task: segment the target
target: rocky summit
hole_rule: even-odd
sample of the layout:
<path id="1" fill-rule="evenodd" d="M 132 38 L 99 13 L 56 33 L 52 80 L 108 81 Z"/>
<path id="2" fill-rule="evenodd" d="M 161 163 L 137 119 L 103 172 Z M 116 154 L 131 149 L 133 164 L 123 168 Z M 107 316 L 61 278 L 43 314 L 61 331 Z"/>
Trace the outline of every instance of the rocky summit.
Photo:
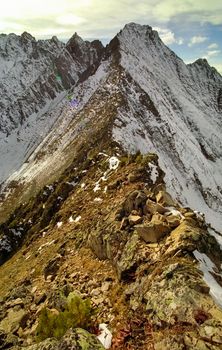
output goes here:
<path id="1" fill-rule="evenodd" d="M 85 42 L 75 33 L 66 45 L 56 39 L 36 41 L 30 34 L 0 36 L 1 88 L 1 114 L 0 118 L 1 168 L 0 239 L 0 349 L 29 350 L 194 350 L 222 349 L 222 262 L 221 207 L 221 148 L 220 133 L 222 76 L 203 59 L 187 65 L 163 44 L 157 33 L 150 27 L 130 23 L 104 48 L 99 41 Z M 9 86 L 15 86 L 15 91 L 10 91 Z"/>

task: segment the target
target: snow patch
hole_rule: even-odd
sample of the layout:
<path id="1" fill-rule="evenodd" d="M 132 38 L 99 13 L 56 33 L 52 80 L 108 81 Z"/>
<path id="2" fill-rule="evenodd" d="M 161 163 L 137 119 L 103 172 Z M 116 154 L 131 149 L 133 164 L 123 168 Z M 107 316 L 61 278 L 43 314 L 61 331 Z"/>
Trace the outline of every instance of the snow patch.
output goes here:
<path id="1" fill-rule="evenodd" d="M 100 179 L 96 184 L 93 190 L 95 192 L 99 191 L 100 189 L 101 191 L 100 183 L 99 185 Z"/>
<path id="2" fill-rule="evenodd" d="M 154 184 L 155 184 L 157 179 L 159 175 L 158 168 L 155 164 L 149 163 L 149 167 L 151 171 L 151 173 L 150 177 L 153 183 Z"/>
<path id="3" fill-rule="evenodd" d="M 176 216 L 182 219 L 184 219 L 184 217 L 181 213 L 181 212 L 177 210 L 173 207 L 166 207 L 167 211 L 168 210 L 165 215 L 171 215 Z"/>
<path id="4" fill-rule="evenodd" d="M 69 223 L 73 223 L 74 221 L 73 217 L 71 216 L 70 216 L 68 221 Z"/>
<path id="5" fill-rule="evenodd" d="M 94 201 L 97 202 L 102 202 L 104 200 L 102 198 L 98 197 L 94 198 Z"/>
<path id="6" fill-rule="evenodd" d="M 97 336 L 98 340 L 101 342 L 105 349 L 109 349 L 111 347 L 112 341 L 112 335 L 110 331 L 108 329 L 106 324 L 99 324 L 99 330 L 101 331 L 100 335 Z"/>
<path id="7" fill-rule="evenodd" d="M 80 221 L 81 217 L 80 215 L 76 217 L 74 221 L 75 223 L 76 221 L 76 223 Z"/>
<path id="8" fill-rule="evenodd" d="M 207 255 L 203 253 L 201 253 L 197 250 L 196 249 L 193 253 L 196 259 L 199 261 L 200 265 L 200 270 L 203 272 L 205 281 L 210 288 L 210 293 L 216 302 L 222 307 L 222 288 L 215 279 L 211 273 L 217 274 L 216 272 L 216 268 L 213 262 L 209 259 Z M 222 274 L 218 274 L 220 275 L 222 278 Z"/>
<path id="9" fill-rule="evenodd" d="M 116 170 L 118 167 L 120 162 L 118 158 L 116 156 L 112 156 L 108 161 L 109 161 L 109 169 Z"/>

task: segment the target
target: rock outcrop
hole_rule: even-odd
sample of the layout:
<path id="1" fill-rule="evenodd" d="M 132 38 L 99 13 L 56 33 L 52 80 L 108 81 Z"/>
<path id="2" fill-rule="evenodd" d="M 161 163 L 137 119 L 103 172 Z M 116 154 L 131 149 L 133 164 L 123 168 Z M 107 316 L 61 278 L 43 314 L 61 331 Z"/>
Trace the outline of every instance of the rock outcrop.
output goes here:
<path id="1" fill-rule="evenodd" d="M 221 296 L 222 290 L 221 249 L 210 228 L 205 222 L 203 216 L 187 207 L 183 208 L 168 194 L 163 179 L 163 173 L 158 165 L 157 158 L 152 155 L 137 155 L 126 156 L 121 150 L 112 147 L 102 152 L 89 153 L 81 163 L 75 163 L 62 181 L 52 184 L 45 194 L 41 193 L 27 206 L 22 206 L 17 212 L 17 220 L 24 225 L 31 220 L 32 225 L 24 234 L 21 247 L 7 262 L 0 267 L 0 276 L 2 283 L 0 290 L 0 336 L 5 348 L 36 350 L 51 348 L 78 349 L 102 349 L 103 345 L 98 342 L 99 324 L 107 323 L 112 335 L 112 349 L 147 349 L 148 343 L 151 349 L 182 349 L 185 345 L 188 350 L 209 348 L 220 350 L 222 342 L 221 333 L 222 322 Z M 85 320 L 77 330 L 72 322 L 72 330 L 68 330 L 71 311 L 73 323 L 88 319 L 88 298 L 91 302 L 93 312 L 88 324 Z M 152 175 L 149 171 L 151 164 L 155 169 L 158 180 L 154 185 L 150 180 Z M 45 318 L 54 322 L 53 333 L 48 327 L 41 328 Z M 77 300 L 83 300 L 74 305 L 82 305 L 77 314 L 72 301 L 77 294 Z M 44 340 L 37 344 L 35 338 L 43 332 Z M 136 180 L 131 181 L 130 174 L 139 174 Z M 65 183 L 75 183 L 68 191 Z M 18 223 L 7 221 L 12 228 Z M 60 335 L 58 339 L 52 339 L 52 334 Z M 55 198 L 59 198 L 59 205 L 54 205 Z M 51 202 L 53 206 L 53 213 L 48 207 Z M 46 212 L 51 215 L 42 221 L 42 217 L 46 218 Z M 82 313 L 86 316 L 74 318 Z M 87 325 L 85 330 L 81 328 L 83 324 Z M 59 328 L 61 318 L 63 327 Z"/>

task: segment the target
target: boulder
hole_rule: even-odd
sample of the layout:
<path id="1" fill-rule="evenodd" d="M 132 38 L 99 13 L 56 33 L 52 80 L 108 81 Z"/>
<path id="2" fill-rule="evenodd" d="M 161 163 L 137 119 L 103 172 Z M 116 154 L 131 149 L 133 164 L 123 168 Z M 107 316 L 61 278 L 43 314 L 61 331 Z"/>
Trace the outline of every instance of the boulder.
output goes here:
<path id="1" fill-rule="evenodd" d="M 7 333 L 12 333 L 16 332 L 19 328 L 20 327 L 24 328 L 28 319 L 29 315 L 24 309 L 14 310 L 16 309 L 9 309 L 7 313 L 7 315 L 0 323 L 0 329 L 6 332 Z"/>
<path id="2" fill-rule="evenodd" d="M 128 215 L 134 210 L 143 210 L 144 205 L 145 206 L 147 198 L 147 195 L 142 191 L 136 190 L 132 192 L 128 195 L 128 196 L 123 204 L 123 209 L 126 215 Z"/>
<path id="3" fill-rule="evenodd" d="M 48 276 L 51 276 L 51 280 L 54 280 L 60 267 L 61 263 L 62 256 L 60 255 L 58 255 L 58 256 L 48 262 L 48 263 L 44 269 L 44 277 L 46 280 Z"/>
<path id="4" fill-rule="evenodd" d="M 153 214 L 157 212 L 161 214 L 163 214 L 168 210 L 165 208 L 161 205 L 160 204 L 153 201 L 149 199 L 146 202 L 146 209 L 149 213 Z"/>
<path id="5" fill-rule="evenodd" d="M 205 340 L 212 341 L 216 343 L 222 347 L 222 322 L 218 321 L 219 320 L 208 319 L 201 325 L 200 332 L 199 331 L 201 338 L 204 338 Z"/>
<path id="6" fill-rule="evenodd" d="M 140 193 L 138 192 L 140 191 L 136 190 L 132 192 L 128 195 L 123 204 L 123 207 L 124 213 L 129 215 L 132 211 L 133 210 L 135 209 L 135 200 L 137 196 Z"/>
<path id="7" fill-rule="evenodd" d="M 129 224 L 132 226 L 139 224 L 143 221 L 142 217 L 138 215 L 129 215 L 128 220 L 129 220 Z"/>
<path id="8" fill-rule="evenodd" d="M 77 328 L 73 330 L 69 330 L 64 336 L 59 343 L 59 345 L 58 349 L 67 350 L 103 350 L 105 349 L 95 335 L 91 334 L 85 330 L 80 328 Z"/>
<path id="9" fill-rule="evenodd" d="M 139 239 L 138 234 L 134 233 L 127 242 L 124 248 L 120 258 L 117 263 L 117 271 L 119 279 L 127 279 L 136 268 L 137 266 L 137 255 L 139 243 Z"/>
<path id="10" fill-rule="evenodd" d="M 169 215 L 165 217 L 167 218 L 166 219 L 168 223 L 171 228 L 175 228 L 179 226 L 181 222 L 180 218 L 177 216 L 173 215 Z"/>
<path id="11" fill-rule="evenodd" d="M 193 212 L 186 212 L 185 214 L 184 212 L 184 217 L 187 218 L 194 218 L 195 219 L 196 218 L 196 214 Z"/>
<path id="12" fill-rule="evenodd" d="M 16 298 L 18 299 L 10 300 L 7 302 L 6 303 L 7 308 L 11 308 L 15 306 L 19 306 L 23 307 L 24 305 L 24 301 L 20 298 Z"/>
<path id="13" fill-rule="evenodd" d="M 164 191 L 159 191 L 157 195 L 156 194 L 156 199 L 157 203 L 161 205 L 167 207 L 169 207 L 173 206 L 173 208 L 176 204 L 175 201 L 174 201 L 169 193 Z"/>
<path id="14" fill-rule="evenodd" d="M 151 219 L 151 222 L 158 222 L 160 221 L 164 223 L 167 223 L 166 217 L 158 213 L 157 213 L 153 214 L 153 215 Z"/>
<path id="15" fill-rule="evenodd" d="M 192 252 L 193 251 L 199 247 L 201 248 L 202 246 L 202 231 L 197 227 L 196 227 L 185 221 L 182 221 L 182 222 L 178 227 L 173 230 L 168 238 L 167 238 L 165 255 L 169 255 L 172 256 L 178 252 L 188 251 Z"/>
<path id="16" fill-rule="evenodd" d="M 168 233 L 170 232 L 170 230 L 169 226 L 165 223 L 161 221 L 157 221 L 156 219 L 156 221 L 135 226 L 137 232 L 142 239 L 146 242 L 156 243 Z"/>
<path id="17" fill-rule="evenodd" d="M 120 226 L 120 230 L 124 230 L 129 224 L 129 222 L 128 218 L 124 217 L 121 222 Z"/>
<path id="18" fill-rule="evenodd" d="M 143 209 L 144 205 L 145 206 L 147 198 L 147 196 L 143 191 L 139 191 L 139 192 L 136 197 L 135 200 L 135 208 L 136 210 Z"/>
<path id="19" fill-rule="evenodd" d="M 106 249 L 106 242 L 104 242 L 103 237 L 100 231 L 95 230 L 90 233 L 88 240 L 88 245 L 93 252 L 100 260 L 104 260 L 107 258 Z"/>
<path id="20" fill-rule="evenodd" d="M 138 182 L 144 180 L 145 174 L 145 172 L 144 167 L 138 167 L 138 168 L 134 170 L 130 173 L 129 174 L 127 177 L 127 179 L 129 183 L 133 183 Z"/>

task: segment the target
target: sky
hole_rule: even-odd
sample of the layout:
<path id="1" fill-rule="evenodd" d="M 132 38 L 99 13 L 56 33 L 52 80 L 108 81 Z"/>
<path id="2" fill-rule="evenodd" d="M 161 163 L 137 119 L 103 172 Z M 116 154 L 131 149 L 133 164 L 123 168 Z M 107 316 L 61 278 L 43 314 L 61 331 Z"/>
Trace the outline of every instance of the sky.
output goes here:
<path id="1" fill-rule="evenodd" d="M 13 33 L 20 34 L 26 31 L 32 34 L 37 39 L 51 38 L 54 34 L 61 40 L 67 40 L 76 32 L 84 39 L 90 40 L 99 39 L 106 45 L 126 23 L 133 22 L 143 24 L 148 24 L 158 31 L 160 36 L 166 45 L 170 47 L 180 57 L 187 63 L 192 62 L 201 57 L 204 58 L 222 74 L 222 0 L 36 0 L 7 0 L 1 3 L 0 18 L 0 33 Z"/>

